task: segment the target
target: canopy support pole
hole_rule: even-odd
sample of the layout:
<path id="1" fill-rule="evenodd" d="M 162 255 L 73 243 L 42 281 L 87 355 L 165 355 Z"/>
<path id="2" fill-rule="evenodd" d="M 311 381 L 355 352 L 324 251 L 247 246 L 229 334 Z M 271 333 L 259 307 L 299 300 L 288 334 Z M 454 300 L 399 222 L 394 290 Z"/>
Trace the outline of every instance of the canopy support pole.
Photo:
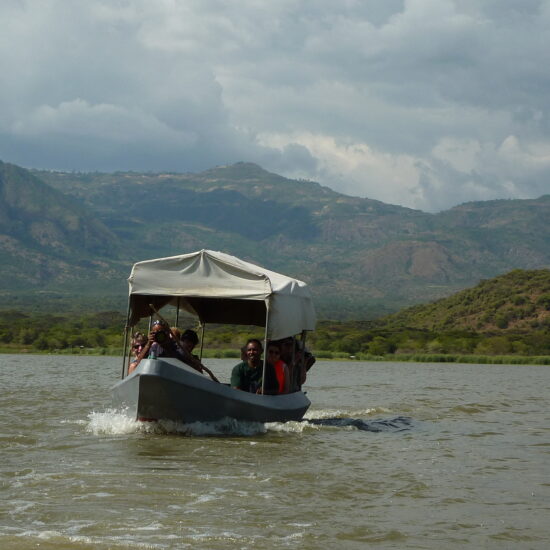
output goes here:
<path id="1" fill-rule="evenodd" d="M 301 382 L 301 377 L 303 369 L 305 369 L 305 348 L 306 336 L 307 334 L 305 330 L 302 330 L 301 337 L 301 359 L 300 364 L 299 375 L 300 377 L 298 381 L 300 382 L 298 386 L 300 390 L 302 385 Z"/>
<path id="2" fill-rule="evenodd" d="M 130 319 L 130 300 L 128 301 L 127 318 L 124 331 L 123 352 L 123 361 L 122 366 L 121 379 L 123 379 L 125 375 L 126 369 L 127 356 L 126 351 L 128 344 L 129 321 Z M 131 352 L 129 349 L 128 354 L 128 361 L 129 359 L 129 355 Z"/>
<path id="3" fill-rule="evenodd" d="M 270 306 L 269 308 L 270 303 L 269 298 L 266 302 L 266 317 L 265 321 L 264 344 L 264 353 L 262 377 L 262 395 L 264 395 L 265 387 L 266 366 L 267 362 L 267 350 L 268 334 L 269 314 Z"/>
<path id="4" fill-rule="evenodd" d="M 203 325 L 202 320 L 199 320 L 200 338 L 200 351 L 199 356 L 201 362 L 202 360 L 204 343 L 205 323 Z"/>

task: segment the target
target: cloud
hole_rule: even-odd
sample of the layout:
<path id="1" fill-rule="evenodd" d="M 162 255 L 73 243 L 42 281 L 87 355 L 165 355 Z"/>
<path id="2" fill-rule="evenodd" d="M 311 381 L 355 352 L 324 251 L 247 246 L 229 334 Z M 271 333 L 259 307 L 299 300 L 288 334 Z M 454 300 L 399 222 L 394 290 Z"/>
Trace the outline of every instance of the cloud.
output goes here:
<path id="1" fill-rule="evenodd" d="M 65 0 L 5 0 L 0 8 L 0 158 L 31 167 L 90 170 L 168 170 L 195 171 L 238 161 L 252 161 L 281 174 L 312 179 L 341 192 L 432 211 L 470 200 L 535 196 L 550 192 L 550 108 L 550 37 L 550 0 L 372 0 L 368 2 L 320 0 L 314 3 L 286 0 L 271 3 L 243 0 L 237 5 L 216 0 L 186 1 L 94 0 L 84 3 Z"/>
<path id="2" fill-rule="evenodd" d="M 120 105 L 103 104 L 91 105 L 86 101 L 78 99 L 68 102 L 63 102 L 55 107 L 41 105 L 27 115 L 22 117 L 13 124 L 13 132 L 15 136 L 26 137 L 62 134 L 72 139 L 79 139 L 91 135 L 113 143 L 126 143 L 153 139 L 180 142 L 183 147 L 190 146 L 195 140 L 193 135 L 182 131 L 178 131 L 147 113 L 135 110 L 130 110 Z"/>

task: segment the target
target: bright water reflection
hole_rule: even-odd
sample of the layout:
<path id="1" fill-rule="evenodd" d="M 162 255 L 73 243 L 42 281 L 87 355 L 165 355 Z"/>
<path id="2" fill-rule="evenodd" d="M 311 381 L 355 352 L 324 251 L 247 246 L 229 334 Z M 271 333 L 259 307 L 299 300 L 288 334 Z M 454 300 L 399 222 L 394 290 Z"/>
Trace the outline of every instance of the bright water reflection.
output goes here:
<path id="1" fill-rule="evenodd" d="M 228 422 L 213 424 L 137 423 L 110 409 L 109 388 L 119 374 L 120 360 L 113 358 L 0 356 L 2 427 L 0 431 L 1 459 L 0 547 L 9 549 L 206 548 L 344 548 L 546 548 L 550 539 L 550 417 L 547 394 L 550 371 L 548 367 L 484 365 L 319 362 L 312 372 L 306 388 L 313 404 L 305 422 L 263 425 Z M 232 361 L 208 361 L 213 370 L 227 380 Z"/>

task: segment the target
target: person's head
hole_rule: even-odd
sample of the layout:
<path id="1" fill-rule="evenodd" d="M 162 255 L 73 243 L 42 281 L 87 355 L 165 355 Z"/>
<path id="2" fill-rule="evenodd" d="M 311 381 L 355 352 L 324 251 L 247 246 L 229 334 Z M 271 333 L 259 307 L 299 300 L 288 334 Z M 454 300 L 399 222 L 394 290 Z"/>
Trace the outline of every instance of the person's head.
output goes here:
<path id="1" fill-rule="evenodd" d="M 251 365 L 257 365 L 260 361 L 263 350 L 263 347 L 261 343 L 258 339 L 253 338 L 248 340 L 247 340 L 245 348 L 246 350 L 246 356 L 247 362 Z"/>
<path id="2" fill-rule="evenodd" d="M 280 348 L 280 352 L 281 358 L 285 363 L 290 364 L 292 360 L 293 356 L 293 352 L 295 340 L 293 337 L 288 337 L 278 341 Z"/>
<path id="3" fill-rule="evenodd" d="M 197 333 L 190 329 L 188 329 L 183 332 L 180 339 L 181 343 L 185 350 L 191 353 L 197 344 L 198 344 L 199 340 Z"/>
<path id="4" fill-rule="evenodd" d="M 272 365 L 281 359 L 281 352 L 280 345 L 276 342 L 270 342 L 267 347 L 267 359 Z"/>
<path id="5" fill-rule="evenodd" d="M 147 338 L 144 334 L 140 332 L 136 332 L 132 338 L 131 345 L 133 354 L 137 357 L 147 342 Z"/>
<path id="6" fill-rule="evenodd" d="M 169 335 L 170 333 L 168 325 L 164 321 L 158 320 L 152 323 L 151 331 L 154 336 L 154 341 L 162 345 L 168 342 L 170 337 Z"/>

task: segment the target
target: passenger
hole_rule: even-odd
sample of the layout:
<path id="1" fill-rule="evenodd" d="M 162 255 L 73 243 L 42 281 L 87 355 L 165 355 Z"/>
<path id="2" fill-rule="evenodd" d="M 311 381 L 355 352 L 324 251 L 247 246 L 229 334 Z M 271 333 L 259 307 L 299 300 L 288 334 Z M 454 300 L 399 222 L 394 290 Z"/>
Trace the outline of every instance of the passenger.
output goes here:
<path id="1" fill-rule="evenodd" d="M 316 357 L 306 348 L 305 349 L 304 357 L 305 355 L 305 362 L 306 372 L 308 372 L 313 365 L 314 365 L 316 361 Z"/>
<path id="2" fill-rule="evenodd" d="M 303 355 L 303 361 L 306 372 L 308 372 L 313 365 L 315 364 L 316 360 L 315 356 L 304 346 L 302 342 L 296 340 L 296 346 L 297 354 L 299 354 L 301 361 Z M 303 349 L 303 354 L 302 352 Z"/>
<path id="3" fill-rule="evenodd" d="M 280 357 L 281 353 L 280 346 L 277 342 L 269 342 L 267 349 L 267 357 L 269 362 L 274 366 L 278 384 L 278 394 L 285 394 L 289 393 L 290 385 L 290 379 L 288 366 L 286 364 Z"/>
<path id="4" fill-rule="evenodd" d="M 177 337 L 178 347 L 186 358 L 182 360 L 197 370 L 206 372 L 214 382 L 219 382 L 219 381 L 209 368 L 201 363 L 199 356 L 192 353 L 199 341 L 199 338 L 197 334 L 194 330 L 188 329 L 181 334 L 178 328 L 178 332 L 173 334 Z"/>
<path id="5" fill-rule="evenodd" d="M 176 358 L 188 364 L 187 358 L 183 352 L 181 352 L 175 339 L 175 335 L 164 321 L 156 320 L 153 324 L 146 344 L 141 353 L 142 357 L 137 358 L 140 360 L 145 357 L 150 359 L 163 358 Z M 202 371 L 199 365 L 190 365 L 201 373 Z"/>
<path id="6" fill-rule="evenodd" d="M 302 355 L 298 341 L 293 337 L 288 337 L 279 341 L 281 352 L 281 358 L 287 365 L 289 370 L 290 386 L 289 392 L 299 391 L 306 380 L 306 373 L 307 371 L 305 365 L 302 361 Z"/>
<path id="7" fill-rule="evenodd" d="M 176 336 L 164 321 L 158 320 L 153 323 L 152 328 L 145 346 L 136 360 L 138 364 L 145 357 L 150 359 L 163 358 L 176 358 L 201 373 L 206 372 L 214 382 L 220 382 L 211 371 L 201 363 L 199 359 L 189 353 L 181 342 L 176 340 Z"/>
<path id="8" fill-rule="evenodd" d="M 163 321 L 157 320 L 152 325 L 148 340 L 148 357 L 153 359 L 166 357 L 177 358 L 183 361 L 183 357 L 179 351 L 176 343 L 167 324 Z"/>
<path id="9" fill-rule="evenodd" d="M 180 342 L 183 348 L 191 355 L 199 340 L 197 333 L 194 330 L 188 329 L 183 332 L 180 338 Z M 194 357 L 199 358 L 195 354 Z"/>
<path id="10" fill-rule="evenodd" d="M 136 332 L 133 336 L 131 343 L 131 347 L 134 358 L 130 363 L 128 369 L 128 375 L 132 373 L 135 369 L 139 363 L 138 358 L 141 352 L 147 343 L 147 338 L 144 334 L 140 332 Z"/>
<path id="11" fill-rule="evenodd" d="M 307 349 L 302 341 L 296 340 L 295 343 L 295 349 L 296 381 L 298 384 L 298 391 L 305 382 L 307 377 L 307 373 L 316 361 L 315 356 Z"/>
<path id="12" fill-rule="evenodd" d="M 289 337 L 277 341 L 280 347 L 281 359 L 290 367 L 293 361 L 294 357 L 293 358 L 294 352 L 294 337 Z"/>
<path id="13" fill-rule="evenodd" d="M 263 364 L 262 357 L 263 347 L 260 341 L 256 339 L 249 339 L 246 344 L 245 348 L 246 352 L 246 360 L 238 364 L 233 368 L 231 376 L 231 387 L 253 393 L 262 393 L 262 386 Z M 266 375 L 264 383 L 264 393 L 273 395 L 278 393 L 278 382 L 273 365 L 266 363 Z"/>
<path id="14" fill-rule="evenodd" d="M 175 326 L 171 327 L 170 328 L 170 333 L 171 337 L 172 335 L 176 337 L 176 341 L 177 340 L 181 339 L 181 332 L 179 328 Z"/>

